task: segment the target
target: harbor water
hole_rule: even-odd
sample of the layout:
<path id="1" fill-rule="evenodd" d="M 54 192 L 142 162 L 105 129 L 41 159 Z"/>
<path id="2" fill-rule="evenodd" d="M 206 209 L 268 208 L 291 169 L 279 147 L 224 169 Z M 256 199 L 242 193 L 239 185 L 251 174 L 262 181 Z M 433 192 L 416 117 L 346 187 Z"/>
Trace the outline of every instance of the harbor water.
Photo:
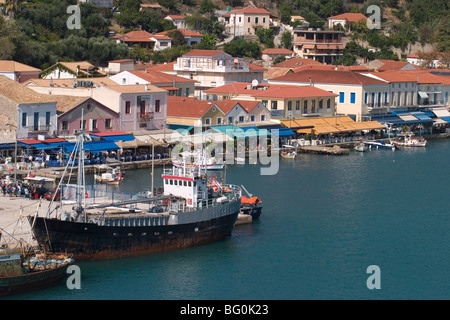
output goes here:
<path id="1" fill-rule="evenodd" d="M 450 222 L 449 189 L 450 171 L 447 166 L 450 155 L 450 139 L 430 141 L 426 148 L 401 149 L 394 152 L 389 150 L 351 151 L 349 155 L 335 156 L 299 154 L 298 159 L 281 159 L 278 173 L 271 176 L 260 176 L 260 165 L 230 165 L 226 171 L 226 182 L 244 185 L 248 191 L 261 198 L 264 206 L 260 221 L 236 227 L 230 237 L 218 242 L 191 248 L 157 254 L 113 260 L 75 263 L 81 270 L 81 288 L 69 290 L 64 280 L 57 286 L 35 292 L 9 297 L 9 299 L 141 299 L 164 300 L 253 300 L 348 299 L 450 299 L 450 271 L 449 238 Z M 151 187 L 151 171 L 146 169 L 126 172 L 125 179 L 119 189 L 124 192 L 141 192 Z M 161 185 L 161 168 L 156 168 L 154 178 L 155 186 Z M 369 289 L 368 283 L 374 274 L 379 288 Z M 368 271 L 369 266 L 378 266 L 377 272 Z"/>

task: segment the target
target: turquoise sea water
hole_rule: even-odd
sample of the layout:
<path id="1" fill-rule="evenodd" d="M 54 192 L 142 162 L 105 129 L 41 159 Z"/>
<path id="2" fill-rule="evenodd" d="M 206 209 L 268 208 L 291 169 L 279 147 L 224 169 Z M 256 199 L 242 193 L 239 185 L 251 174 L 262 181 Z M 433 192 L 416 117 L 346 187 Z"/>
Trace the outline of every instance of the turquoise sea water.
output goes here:
<path id="1" fill-rule="evenodd" d="M 116 260 L 77 263 L 81 271 L 81 289 L 68 290 L 64 281 L 55 287 L 9 298 L 14 299 L 89 299 L 236 300 L 361 299 L 450 299 L 450 238 L 449 177 L 450 140 L 430 141 L 426 149 L 402 149 L 398 151 L 374 150 L 365 153 L 351 152 L 349 156 L 300 155 L 298 160 L 280 159 L 280 170 L 275 176 L 260 176 L 258 165 L 237 165 L 229 167 L 226 173 L 227 182 L 244 185 L 248 190 L 262 199 L 264 206 L 261 220 L 235 228 L 231 237 L 216 243 L 164 253 Z M 138 192 L 150 187 L 150 170 L 128 171 L 121 189 L 126 192 Z M 366 282 L 370 275 L 366 271 L 371 264 L 379 267 L 381 289 L 368 290 Z M 155 175 L 155 184 L 160 184 L 160 168 Z"/>

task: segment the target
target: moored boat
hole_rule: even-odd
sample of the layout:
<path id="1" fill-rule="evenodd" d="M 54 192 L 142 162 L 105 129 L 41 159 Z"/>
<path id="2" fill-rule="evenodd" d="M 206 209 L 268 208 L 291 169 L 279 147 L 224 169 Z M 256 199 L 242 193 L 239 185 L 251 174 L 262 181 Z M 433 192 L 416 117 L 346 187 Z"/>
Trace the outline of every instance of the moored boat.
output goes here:
<path id="1" fill-rule="evenodd" d="M 94 174 L 94 179 L 96 183 L 101 183 L 114 185 L 118 185 L 123 179 L 123 174 L 120 169 L 119 167 L 115 168 L 114 168 L 107 166 L 102 165 L 102 167 L 95 168 L 100 170 L 105 168 L 107 171 L 103 173 L 98 173 Z"/>
<path id="2" fill-rule="evenodd" d="M 354 148 L 355 151 L 364 152 L 368 150 L 368 145 L 367 145 L 363 143 L 359 143 L 355 145 Z"/>
<path id="3" fill-rule="evenodd" d="M 385 149 L 394 151 L 398 148 L 395 142 L 386 142 L 382 140 L 377 140 L 375 141 L 365 141 L 364 143 L 371 149 Z"/>
<path id="4" fill-rule="evenodd" d="M 407 147 L 425 147 L 427 144 L 427 140 L 426 140 L 422 137 L 420 137 L 416 138 L 414 134 L 415 133 L 403 133 L 398 136 L 398 137 L 395 141 L 395 142 L 398 146 Z"/>
<path id="5" fill-rule="evenodd" d="M 280 152 L 281 157 L 288 159 L 296 159 L 297 155 L 297 152 L 296 152 L 294 147 L 287 145 L 283 146 L 287 148 L 287 149 Z"/>
<path id="6" fill-rule="evenodd" d="M 50 208 L 46 217 L 30 217 L 29 220 L 36 240 L 50 252 L 70 252 L 76 260 L 89 260 L 108 259 L 159 252 L 203 244 L 219 240 L 229 235 L 240 211 L 241 188 L 234 185 L 216 185 L 216 191 L 209 185 L 205 168 L 200 166 L 184 166 L 164 170 L 162 175 L 163 183 L 163 193 L 158 196 L 137 198 L 126 202 L 143 208 L 151 206 L 151 209 L 132 210 L 110 213 L 98 210 L 109 207 L 113 204 L 105 204 L 86 207 L 84 199 L 85 190 L 81 185 L 77 191 L 77 203 L 73 210 L 65 211 L 62 206 L 55 219 Z M 80 151 L 80 158 L 83 158 L 83 138 L 81 133 L 79 137 Z M 114 206 L 126 205 L 124 203 L 114 203 Z M 79 176 L 80 182 L 85 179 Z"/>

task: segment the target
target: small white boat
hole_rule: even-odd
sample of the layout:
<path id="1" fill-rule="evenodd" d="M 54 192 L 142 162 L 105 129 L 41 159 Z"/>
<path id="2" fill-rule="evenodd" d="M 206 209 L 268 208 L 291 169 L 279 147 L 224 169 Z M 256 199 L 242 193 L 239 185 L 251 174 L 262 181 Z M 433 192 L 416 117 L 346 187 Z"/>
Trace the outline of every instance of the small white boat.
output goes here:
<path id="1" fill-rule="evenodd" d="M 397 145 L 405 147 L 425 147 L 428 141 L 421 137 L 418 138 L 414 137 L 414 133 L 405 133 L 400 135 L 399 136 L 395 142 Z"/>
<path id="2" fill-rule="evenodd" d="M 107 172 L 99 174 L 94 174 L 94 179 L 96 183 L 102 183 L 114 185 L 118 185 L 123 179 L 123 174 L 120 170 L 120 168 L 114 168 L 106 166 Z"/>
<path id="3" fill-rule="evenodd" d="M 368 150 L 369 149 L 367 145 L 363 143 L 358 143 L 360 144 L 355 145 L 354 149 L 355 151 L 364 152 Z"/>
<path id="4" fill-rule="evenodd" d="M 294 147 L 287 145 L 283 146 L 286 148 L 291 148 L 286 151 L 281 151 L 281 157 L 288 159 L 296 159 L 297 153 L 294 148 Z"/>

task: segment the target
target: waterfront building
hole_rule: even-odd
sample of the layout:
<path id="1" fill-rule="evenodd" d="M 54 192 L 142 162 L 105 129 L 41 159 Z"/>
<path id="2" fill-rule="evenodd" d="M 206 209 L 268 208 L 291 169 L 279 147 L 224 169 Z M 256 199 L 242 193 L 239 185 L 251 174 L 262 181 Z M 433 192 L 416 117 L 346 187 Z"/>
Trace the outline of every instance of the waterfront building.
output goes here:
<path id="1" fill-rule="evenodd" d="M 46 138 L 55 136 L 57 132 L 57 125 L 56 102 L 53 97 L 46 95 L 40 94 L 5 76 L 0 75 L 0 105 L 2 109 L 0 117 L 0 131 L 1 138 L 6 140 L 27 139 L 31 138 L 36 139 L 40 136 Z"/>
<path id="2" fill-rule="evenodd" d="M 232 83 L 217 88 L 209 89 L 204 92 L 214 100 L 222 100 L 226 99 L 239 100 L 259 101 L 270 111 L 272 119 L 276 118 L 279 119 L 309 117 L 331 116 L 335 114 L 335 99 L 338 95 L 314 86 L 306 85 L 302 86 L 292 85 L 269 84 L 265 83 L 261 84 L 255 82 L 253 83 Z"/>
<path id="3" fill-rule="evenodd" d="M 115 112 L 92 98 L 88 97 L 55 96 L 57 101 L 58 123 L 58 136 L 68 136 L 72 135 L 81 128 L 87 131 L 95 133 L 98 132 L 111 132 L 119 129 L 119 113 Z M 83 122 L 81 122 L 82 116 L 83 112 Z"/>
<path id="4" fill-rule="evenodd" d="M 336 113 L 352 115 L 358 121 L 362 120 L 360 116 L 371 113 L 382 113 L 387 111 L 389 100 L 389 83 L 384 80 L 376 79 L 367 76 L 360 73 L 347 70 L 321 69 L 312 69 L 312 68 L 267 80 L 271 84 L 277 84 L 296 85 L 300 86 L 309 85 L 337 94 L 338 96 L 336 104 Z"/>

